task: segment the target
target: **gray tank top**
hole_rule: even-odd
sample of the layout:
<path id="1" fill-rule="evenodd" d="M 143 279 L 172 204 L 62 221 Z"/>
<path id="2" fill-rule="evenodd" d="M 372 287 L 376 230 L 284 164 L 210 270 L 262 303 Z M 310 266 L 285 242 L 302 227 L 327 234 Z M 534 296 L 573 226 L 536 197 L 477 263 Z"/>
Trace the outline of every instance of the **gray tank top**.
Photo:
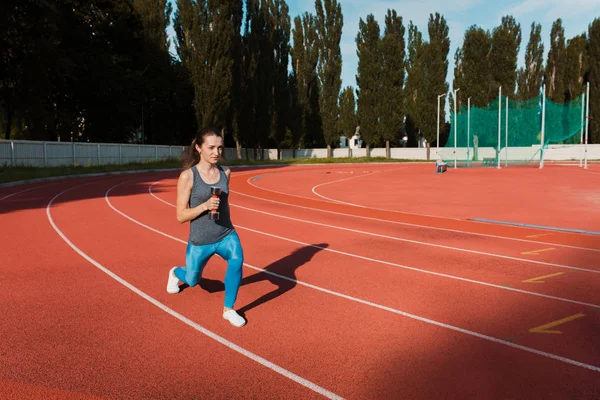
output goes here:
<path id="1" fill-rule="evenodd" d="M 227 178 L 223 169 L 218 165 L 220 178 L 218 182 L 210 185 L 204 182 L 201 177 L 196 166 L 191 168 L 193 175 L 193 184 L 189 204 L 190 208 L 195 207 L 207 201 L 211 196 L 211 188 L 212 186 L 221 188 L 220 203 L 219 209 L 220 215 L 219 220 L 213 220 L 209 219 L 209 212 L 205 212 L 200 215 L 191 221 L 190 226 L 189 242 L 195 245 L 201 245 L 212 244 L 218 242 L 235 230 L 231 222 L 228 199 L 229 191 Z"/>

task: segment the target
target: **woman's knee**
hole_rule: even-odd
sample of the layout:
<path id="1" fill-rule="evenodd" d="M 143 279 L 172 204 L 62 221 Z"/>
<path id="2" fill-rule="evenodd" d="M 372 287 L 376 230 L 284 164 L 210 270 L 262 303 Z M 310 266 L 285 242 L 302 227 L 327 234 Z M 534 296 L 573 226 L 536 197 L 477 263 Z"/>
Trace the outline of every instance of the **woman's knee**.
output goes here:
<path id="1" fill-rule="evenodd" d="M 200 277 L 199 271 L 188 271 L 188 273 L 186 275 L 186 283 L 191 287 L 192 287 L 198 284 Z"/>
<path id="2" fill-rule="evenodd" d="M 241 270 L 243 265 L 244 260 L 242 254 L 242 257 L 234 257 L 229 259 L 228 262 L 228 268 L 230 268 L 236 271 Z"/>

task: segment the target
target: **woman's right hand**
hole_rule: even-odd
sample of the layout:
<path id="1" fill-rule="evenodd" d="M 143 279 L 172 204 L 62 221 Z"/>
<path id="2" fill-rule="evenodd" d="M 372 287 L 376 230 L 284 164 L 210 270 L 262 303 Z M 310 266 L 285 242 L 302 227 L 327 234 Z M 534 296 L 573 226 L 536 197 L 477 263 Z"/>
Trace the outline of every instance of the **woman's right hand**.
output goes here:
<path id="1" fill-rule="evenodd" d="M 204 203 L 205 207 L 207 211 L 219 209 L 220 200 L 218 197 L 216 198 L 211 197 L 211 198 Z"/>

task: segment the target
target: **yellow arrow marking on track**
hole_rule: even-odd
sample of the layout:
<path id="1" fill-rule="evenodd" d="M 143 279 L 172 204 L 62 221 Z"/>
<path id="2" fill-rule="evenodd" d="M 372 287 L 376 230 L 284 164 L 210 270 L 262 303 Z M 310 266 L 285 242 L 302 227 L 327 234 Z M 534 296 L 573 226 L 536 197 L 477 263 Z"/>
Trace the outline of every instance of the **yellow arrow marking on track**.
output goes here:
<path id="1" fill-rule="evenodd" d="M 542 279 L 549 278 L 557 276 L 564 275 L 565 273 L 560 272 L 558 273 L 552 274 L 538 277 L 525 280 L 521 281 L 524 283 L 537 283 L 535 284 L 542 283 L 546 283 L 540 279 Z"/>
<path id="2" fill-rule="evenodd" d="M 555 250 L 555 248 L 548 248 L 546 249 L 535 250 L 531 251 L 523 252 L 520 254 L 526 255 L 533 254 L 537 255 L 538 253 Z"/>
<path id="3" fill-rule="evenodd" d="M 541 333 L 558 334 L 562 334 L 562 332 L 558 330 L 546 330 L 548 329 L 565 323 L 585 316 L 582 312 L 562 319 L 557 321 L 552 322 L 529 330 L 530 333 Z"/>
<path id="4" fill-rule="evenodd" d="M 544 234 L 538 234 L 526 236 L 528 238 L 535 238 L 539 237 L 548 236 L 552 235 L 552 233 L 546 233 Z"/>

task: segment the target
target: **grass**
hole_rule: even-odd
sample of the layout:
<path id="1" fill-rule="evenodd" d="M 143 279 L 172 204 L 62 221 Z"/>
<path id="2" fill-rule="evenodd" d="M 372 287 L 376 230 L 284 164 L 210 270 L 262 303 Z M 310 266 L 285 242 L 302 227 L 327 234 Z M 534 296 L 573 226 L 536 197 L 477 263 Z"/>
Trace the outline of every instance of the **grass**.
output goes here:
<path id="1" fill-rule="evenodd" d="M 0 184 L 5 183 L 30 180 L 35 179 L 79 175 L 131 171 L 138 171 L 162 169 L 176 169 L 181 168 L 181 160 L 174 158 L 169 160 L 123 164 L 116 165 L 116 164 L 93 166 L 72 166 L 50 167 L 8 167 L 0 169 Z M 412 162 L 412 160 L 388 159 L 384 157 L 363 157 L 359 158 L 301 158 L 281 160 L 225 160 L 220 164 L 228 166 L 235 166 L 248 165 L 252 166 L 269 165 L 325 164 L 356 163 Z"/>

